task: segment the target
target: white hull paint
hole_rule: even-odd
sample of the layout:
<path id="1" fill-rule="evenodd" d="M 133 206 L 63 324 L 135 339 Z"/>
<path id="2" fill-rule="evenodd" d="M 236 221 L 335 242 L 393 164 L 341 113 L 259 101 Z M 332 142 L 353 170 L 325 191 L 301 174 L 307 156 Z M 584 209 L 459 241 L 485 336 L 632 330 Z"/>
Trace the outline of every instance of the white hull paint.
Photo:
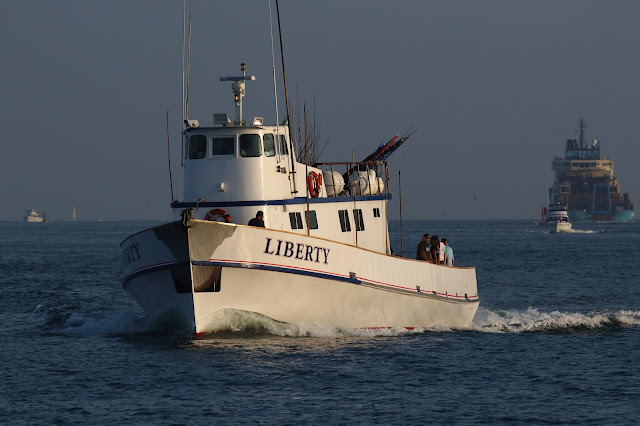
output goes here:
<path id="1" fill-rule="evenodd" d="M 559 223 L 552 224 L 552 228 L 551 232 L 557 233 L 570 232 L 572 229 L 572 224 L 568 222 L 557 222 Z"/>
<path id="2" fill-rule="evenodd" d="M 148 314 L 155 315 L 168 311 L 179 312 L 183 320 L 192 324 L 196 334 L 219 331 L 218 316 L 227 309 L 255 312 L 286 323 L 317 322 L 329 325 L 357 328 L 382 327 L 445 327 L 464 328 L 470 325 L 479 303 L 474 268 L 452 268 L 388 255 L 325 239 L 279 230 L 196 220 L 191 220 L 187 229 L 177 222 L 150 229 L 131 236 L 121 243 L 126 266 L 124 287 L 136 299 Z"/>

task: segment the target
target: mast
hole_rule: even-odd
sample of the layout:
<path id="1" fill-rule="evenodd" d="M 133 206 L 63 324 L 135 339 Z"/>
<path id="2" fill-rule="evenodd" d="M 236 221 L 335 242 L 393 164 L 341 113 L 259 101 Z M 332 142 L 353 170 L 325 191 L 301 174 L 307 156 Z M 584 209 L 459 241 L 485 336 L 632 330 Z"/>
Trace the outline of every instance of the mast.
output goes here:
<path id="1" fill-rule="evenodd" d="M 585 120 L 581 117 L 580 116 L 578 125 L 579 131 L 579 144 L 580 142 L 579 148 L 583 149 L 587 148 L 586 137 L 586 129 L 588 126 Z"/>
<path id="2" fill-rule="evenodd" d="M 283 79 L 285 95 L 286 110 L 287 116 L 287 124 L 289 132 L 289 142 L 290 160 L 291 168 L 290 175 L 293 175 L 292 184 L 293 182 L 293 189 L 292 193 L 297 193 L 296 175 L 295 166 L 295 160 L 293 156 L 294 150 L 293 151 L 292 136 L 293 136 L 291 128 L 290 111 L 286 79 L 285 65 L 282 38 L 278 0 L 276 0 L 276 8 L 278 24 L 279 37 L 281 54 L 281 58 L 283 74 Z"/>

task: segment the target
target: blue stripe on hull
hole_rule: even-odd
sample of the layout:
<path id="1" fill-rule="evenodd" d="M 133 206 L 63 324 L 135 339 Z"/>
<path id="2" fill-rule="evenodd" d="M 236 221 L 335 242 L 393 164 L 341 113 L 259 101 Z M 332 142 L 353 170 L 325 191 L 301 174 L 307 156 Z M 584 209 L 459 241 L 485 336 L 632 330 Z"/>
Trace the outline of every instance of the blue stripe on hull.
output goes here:
<path id="1" fill-rule="evenodd" d="M 175 202 L 171 203 L 171 208 L 206 207 L 223 207 L 248 206 L 290 205 L 306 204 L 308 198 L 304 197 L 297 197 L 292 199 L 270 200 L 231 201 L 211 202 L 202 202 L 198 204 L 197 202 Z M 309 204 L 331 203 L 350 202 L 354 202 L 354 196 L 345 196 L 343 197 L 313 198 L 309 198 Z M 386 195 L 356 196 L 355 201 L 392 200 L 391 194 Z"/>
<path id="2" fill-rule="evenodd" d="M 228 262 L 210 261 L 192 261 L 192 265 L 203 266 L 218 266 L 242 268 L 257 269 L 286 273 L 290 273 L 309 276 L 343 282 L 348 282 L 354 284 L 361 284 L 361 281 L 355 278 L 307 270 L 295 268 L 289 268 L 280 266 L 248 263 L 226 261 Z"/>

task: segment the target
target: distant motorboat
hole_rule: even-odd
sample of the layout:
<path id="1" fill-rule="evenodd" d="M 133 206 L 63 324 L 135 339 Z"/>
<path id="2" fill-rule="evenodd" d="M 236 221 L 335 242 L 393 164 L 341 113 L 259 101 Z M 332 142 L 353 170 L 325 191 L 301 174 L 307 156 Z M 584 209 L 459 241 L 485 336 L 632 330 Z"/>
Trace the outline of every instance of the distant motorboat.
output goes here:
<path id="1" fill-rule="evenodd" d="M 31 223 L 40 223 L 44 222 L 46 217 L 46 213 L 42 216 L 39 215 L 35 209 L 27 209 L 24 218 L 25 221 Z"/>
<path id="2" fill-rule="evenodd" d="M 543 207 L 542 212 L 542 224 L 551 227 L 550 232 L 555 233 L 568 232 L 572 230 L 572 225 L 569 221 L 568 210 L 567 205 L 562 203 L 552 203 L 547 207 Z"/>

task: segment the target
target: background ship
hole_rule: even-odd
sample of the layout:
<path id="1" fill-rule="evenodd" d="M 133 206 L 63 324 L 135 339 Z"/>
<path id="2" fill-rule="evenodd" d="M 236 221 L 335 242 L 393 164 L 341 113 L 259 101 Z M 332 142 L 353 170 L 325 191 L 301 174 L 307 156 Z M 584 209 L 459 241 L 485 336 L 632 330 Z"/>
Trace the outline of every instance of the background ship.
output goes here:
<path id="1" fill-rule="evenodd" d="M 600 143 L 596 140 L 589 144 L 586 140 L 585 133 L 587 125 L 581 117 L 578 124 L 579 139 L 570 139 L 566 141 L 565 154 L 564 159 L 555 155 L 552 165 L 552 169 L 555 173 L 555 180 L 553 185 L 549 190 L 549 203 L 560 203 L 567 204 L 570 221 L 585 221 L 589 220 L 626 222 L 632 220 L 635 215 L 633 205 L 627 193 L 621 194 L 619 183 L 614 173 L 614 164 L 611 159 L 600 155 Z"/>

